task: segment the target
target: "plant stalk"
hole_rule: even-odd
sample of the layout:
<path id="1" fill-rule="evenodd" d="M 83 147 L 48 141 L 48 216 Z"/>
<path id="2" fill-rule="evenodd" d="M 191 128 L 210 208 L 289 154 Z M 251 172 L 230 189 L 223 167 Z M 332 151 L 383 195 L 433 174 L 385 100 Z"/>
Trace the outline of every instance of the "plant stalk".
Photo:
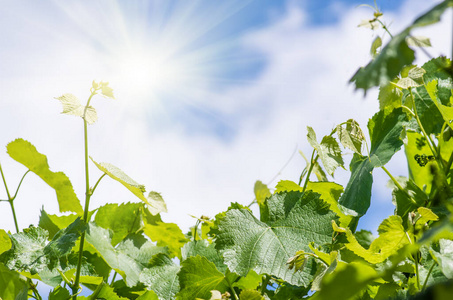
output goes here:
<path id="1" fill-rule="evenodd" d="M 303 192 L 305 192 L 307 186 L 309 181 L 309 178 L 313 169 L 315 163 L 319 157 L 319 155 L 315 155 L 317 156 L 313 159 L 314 155 L 316 150 L 313 150 L 312 155 L 310 161 L 310 166 L 308 171 L 306 175 L 306 179 L 303 188 Z"/>
<path id="2" fill-rule="evenodd" d="M 85 107 L 83 118 L 84 126 L 84 148 L 85 170 L 85 182 L 86 184 L 85 201 L 83 221 L 86 226 L 88 222 L 89 204 L 92 193 L 89 183 L 89 174 L 88 137 L 88 131 L 87 127 L 88 125 L 85 117 L 89 105 L 92 98 L 97 92 L 93 90 L 90 96 Z M 73 300 L 76 300 L 78 292 L 80 279 L 81 266 L 82 262 L 84 245 L 85 237 L 86 232 L 84 230 L 81 235 L 79 251 L 78 260 L 75 279 L 74 284 L 72 288 Z M 102 176 L 97 182 L 96 186 L 102 178 Z"/>

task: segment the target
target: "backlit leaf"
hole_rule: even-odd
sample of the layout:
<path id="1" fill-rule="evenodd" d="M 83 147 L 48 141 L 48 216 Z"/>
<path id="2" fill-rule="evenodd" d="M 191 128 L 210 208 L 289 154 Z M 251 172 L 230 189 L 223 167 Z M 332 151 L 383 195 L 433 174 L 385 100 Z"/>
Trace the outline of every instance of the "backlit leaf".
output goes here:
<path id="1" fill-rule="evenodd" d="M 7 151 L 11 158 L 22 164 L 39 177 L 56 191 L 60 212 L 65 212 L 70 211 L 80 214 L 84 213 L 82 207 L 75 193 L 72 185 L 67 176 L 62 172 L 52 172 L 49 167 L 46 156 L 38 152 L 34 146 L 28 141 L 21 139 L 17 139 L 7 145 Z"/>
<path id="2" fill-rule="evenodd" d="M 349 119 L 346 124 L 346 128 L 340 125 L 336 127 L 338 137 L 343 146 L 350 149 L 356 153 L 361 154 L 362 143 L 364 140 L 364 135 L 357 122 L 353 119 Z"/>
<path id="3" fill-rule="evenodd" d="M 322 162 L 324 167 L 329 174 L 332 175 L 337 167 L 342 166 L 344 163 L 341 154 L 341 150 L 337 142 L 334 138 L 330 136 L 325 136 L 319 144 L 316 139 L 316 135 L 313 129 L 308 126 L 307 129 L 308 131 L 307 138 L 312 147 L 316 150 Z"/>
<path id="4" fill-rule="evenodd" d="M 318 245 L 331 242 L 333 230 L 331 224 L 331 220 L 336 218 L 335 214 L 327 209 L 317 194 L 310 192 L 303 194 L 299 192 L 286 192 L 275 194 L 268 198 L 269 216 L 266 222 L 258 221 L 249 210 L 241 209 L 234 209 L 227 211 L 225 217 L 220 221 L 217 235 L 216 246 L 223 254 L 226 264 L 230 270 L 242 276 L 246 276 L 249 271 L 253 270 L 258 274 L 266 273 L 280 278 L 292 284 L 299 285 L 308 285 L 312 278 L 311 272 L 313 265 L 310 261 L 303 271 L 295 273 L 287 268 L 286 262 L 299 250 L 310 251 L 308 245 L 311 241 Z"/>
<path id="5" fill-rule="evenodd" d="M 346 234 L 349 243 L 345 244 L 346 248 L 352 251 L 357 255 L 363 258 L 367 261 L 374 264 L 382 262 L 395 253 L 404 246 L 410 243 L 403 226 L 401 217 L 397 216 L 390 216 L 381 223 L 378 229 L 379 237 L 374 240 L 370 245 L 369 249 L 366 249 L 360 245 L 353 233 L 348 228 Z"/>
<path id="6" fill-rule="evenodd" d="M 268 187 L 265 184 L 258 180 L 257 182 L 256 180 L 254 187 L 254 191 L 255 197 L 260 207 L 265 204 L 264 203 L 265 199 L 271 196 L 271 194 Z"/>
<path id="7" fill-rule="evenodd" d="M 0 230 L 0 254 L 1 254 L 6 251 L 10 250 L 10 249 L 12 245 L 11 241 L 8 235 L 5 230 L 1 229 Z"/>
<path id="8" fill-rule="evenodd" d="M 259 291 L 255 290 L 248 289 L 242 291 L 239 296 L 239 300 L 265 300 L 265 299 L 261 294 Z"/>
<path id="9" fill-rule="evenodd" d="M 110 230 L 102 228 L 93 223 L 90 223 L 87 230 L 86 239 L 90 244 L 94 246 L 111 268 L 118 272 L 126 282 L 128 286 L 133 286 L 137 284 L 139 279 L 140 274 L 144 268 L 148 266 L 148 263 L 154 254 L 165 252 L 165 249 L 156 246 L 140 235 L 130 235 L 119 243 L 115 248 L 112 245 L 111 240 L 112 234 Z"/>
<path id="10" fill-rule="evenodd" d="M 370 50 L 370 54 L 373 56 L 375 56 L 377 54 L 377 50 L 382 46 L 382 40 L 378 35 L 373 42 Z"/>
<path id="11" fill-rule="evenodd" d="M 105 173 L 110 177 L 115 180 L 119 182 L 132 192 L 136 196 L 141 200 L 150 206 L 153 211 L 153 214 L 157 214 L 159 212 L 166 211 L 166 207 L 162 204 L 163 200 L 158 193 L 151 192 L 147 199 L 144 195 L 145 191 L 145 186 L 137 183 L 136 181 L 131 178 L 120 169 L 117 167 L 109 163 L 97 163 L 90 157 L 93 162 L 98 168 L 100 170 Z"/>
<path id="12" fill-rule="evenodd" d="M 78 116 L 83 118 L 85 115 L 85 119 L 88 124 L 93 124 L 98 119 L 96 110 L 91 106 L 86 107 L 82 105 L 77 97 L 72 94 L 65 94 L 61 96 L 56 98 L 54 98 L 60 101 L 63 106 L 63 110 L 62 113 L 65 114 Z M 86 113 L 85 111 L 86 108 Z"/>
<path id="13" fill-rule="evenodd" d="M 439 240 L 440 252 L 432 251 L 443 273 L 447 278 L 452 279 L 453 277 L 453 240 L 443 239 Z"/>

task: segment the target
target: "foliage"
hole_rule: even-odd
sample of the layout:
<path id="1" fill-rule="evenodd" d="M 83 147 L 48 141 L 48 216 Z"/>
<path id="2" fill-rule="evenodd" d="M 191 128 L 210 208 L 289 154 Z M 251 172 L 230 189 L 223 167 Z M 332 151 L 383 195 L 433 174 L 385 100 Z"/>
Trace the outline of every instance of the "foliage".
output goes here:
<path id="1" fill-rule="evenodd" d="M 90 161 L 105 174 L 90 186 L 87 127 L 98 119 L 96 109 L 89 104 L 96 94 L 114 100 L 113 91 L 106 82 L 93 82 L 86 106 L 70 93 L 57 98 L 63 106 L 63 113 L 81 117 L 84 125 L 86 191 L 84 209 L 75 194 L 72 184 L 64 173 L 51 171 L 46 157 L 25 139 L 17 139 L 7 145 L 9 156 L 27 168 L 14 195 L 10 194 L 3 172 L 0 168 L 8 199 L 3 200 L 11 205 L 17 233 L 0 231 L 0 299 L 42 299 L 35 282 L 43 282 L 53 287 L 47 299 L 135 299 L 139 300 L 202 299 L 262 300 L 267 299 L 401 299 L 449 299 L 453 289 L 453 122 L 453 88 L 451 60 L 444 57 L 434 58 L 419 67 L 411 65 L 414 59 L 414 47 L 430 46 L 429 38 L 410 36 L 412 29 L 437 22 L 453 1 L 447 0 L 435 6 L 398 35 L 392 36 L 381 19 L 382 14 L 376 7 L 373 19 L 365 21 L 360 25 L 376 30 L 379 24 L 392 38 L 383 48 L 383 38 L 377 36 L 371 47 L 372 61 L 356 73 L 351 80 L 358 89 L 367 90 L 378 85 L 380 109 L 368 122 L 369 141 L 356 121 L 350 119 L 334 128 L 330 134 L 318 139 L 313 128 L 308 127 L 307 141 L 314 149 L 297 183 L 289 180 L 279 181 L 274 190 L 260 181 L 255 182 L 254 190 L 260 214 L 255 216 L 248 207 L 235 203 L 213 218 L 201 216 L 189 233 L 183 234 L 176 224 L 163 222 L 159 214 L 166 211 L 165 203 L 160 193 L 152 191 L 145 196 L 145 188 L 112 164 Z M 31 226 L 20 231 L 17 225 L 14 201 L 24 178 L 30 172 L 34 173 L 55 190 L 60 211 L 73 214 L 51 215 L 42 210 L 38 226 Z M 378 229 L 378 238 L 366 230 L 356 231 L 357 222 L 369 210 L 374 168 L 382 168 L 390 178 L 395 214 L 383 220 Z M 93 211 L 89 210 L 90 199 L 103 177 L 109 177 L 126 187 L 139 201 L 134 203 L 106 204 Z M 408 166 L 408 177 L 394 177 L 385 167 L 397 151 L 405 150 Z M 349 163 L 350 179 L 345 187 L 330 181 L 338 167 L 345 168 L 345 154 L 352 151 L 353 155 Z M 79 296 L 82 287 L 92 292 L 89 297 Z M 319 181 L 312 181 L 312 175 Z"/>

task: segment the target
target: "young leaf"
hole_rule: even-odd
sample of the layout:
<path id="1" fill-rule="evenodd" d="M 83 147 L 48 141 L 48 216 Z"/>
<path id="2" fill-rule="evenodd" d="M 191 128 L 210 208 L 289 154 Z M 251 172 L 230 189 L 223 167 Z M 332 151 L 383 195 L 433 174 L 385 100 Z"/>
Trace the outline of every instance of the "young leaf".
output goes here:
<path id="1" fill-rule="evenodd" d="M 262 282 L 263 275 L 258 275 L 255 271 L 251 270 L 245 277 L 242 277 L 237 281 L 233 283 L 233 287 L 236 287 L 242 290 L 249 289 L 257 289 L 257 288 Z"/>
<path id="2" fill-rule="evenodd" d="M 307 138 L 312 147 L 316 150 L 326 170 L 329 174 L 333 176 L 333 174 L 336 168 L 344 164 L 341 154 L 341 150 L 337 142 L 333 137 L 329 136 L 325 136 L 322 140 L 320 144 L 316 141 L 316 135 L 312 127 L 307 126 L 308 133 Z"/>
<path id="3" fill-rule="evenodd" d="M 431 99 L 441 114 L 444 120 L 448 126 L 453 129 L 453 125 L 451 122 L 453 119 L 453 107 L 447 106 L 442 104 L 442 103 L 438 96 L 438 80 L 432 80 L 425 85 L 427 91 Z M 453 86 L 452 87 L 450 83 L 450 91 Z"/>
<path id="4" fill-rule="evenodd" d="M 394 82 L 395 84 L 396 80 L 392 81 L 389 82 L 389 83 L 382 85 L 379 88 L 379 93 L 378 97 L 379 101 L 379 109 L 382 110 L 388 109 L 390 110 L 401 106 L 402 105 L 402 101 L 403 93 L 399 88 L 395 87 Z"/>
<path id="5" fill-rule="evenodd" d="M 264 222 L 257 220 L 248 209 L 235 209 L 229 210 L 219 223 L 216 244 L 216 248 L 220 250 L 223 254 L 226 264 L 232 272 L 245 276 L 252 269 L 258 274 L 266 273 L 280 278 L 292 284 L 307 286 L 313 277 L 311 273 L 313 265 L 310 261 L 303 271 L 295 273 L 287 268 L 286 261 L 299 250 L 309 251 L 308 243 L 313 242 L 319 245 L 331 242 L 333 230 L 331 224 L 331 220 L 336 218 L 334 213 L 325 208 L 324 203 L 319 199 L 319 195 L 311 192 L 302 193 L 298 192 L 286 192 L 288 193 L 275 194 L 268 199 L 269 215 L 268 220 Z"/>
<path id="6" fill-rule="evenodd" d="M 166 252 L 165 248 L 157 247 L 140 235 L 130 235 L 125 239 L 123 240 L 114 248 L 111 243 L 111 237 L 112 235 L 110 230 L 99 227 L 93 223 L 90 223 L 87 230 L 86 238 L 87 242 L 94 246 L 111 268 L 118 272 L 123 278 L 128 286 L 133 286 L 137 284 L 139 279 L 140 274 L 145 267 L 147 267 L 149 261 L 154 254 Z"/>
<path id="7" fill-rule="evenodd" d="M 200 240 L 196 241 L 191 241 L 183 246 L 181 252 L 182 262 L 190 257 L 198 256 L 197 255 L 205 257 L 211 262 L 215 264 L 216 268 L 221 272 L 225 274 L 228 269 L 224 263 L 223 258 L 220 254 L 215 248 L 215 243 L 210 243 L 206 240 Z"/>
<path id="8" fill-rule="evenodd" d="M 399 188 L 395 186 L 392 193 L 393 197 L 393 201 L 396 205 L 396 214 L 400 216 L 403 220 L 407 220 L 407 215 L 411 212 L 417 209 L 417 208 L 426 204 L 428 200 L 428 196 L 411 180 L 404 180 L 406 179 L 398 180 L 399 183 L 404 190 L 400 190 Z M 406 225 L 406 222 L 402 223 Z"/>
<path id="9" fill-rule="evenodd" d="M 67 289 L 60 286 L 57 286 L 54 290 L 49 292 L 48 299 L 51 300 L 65 300 L 70 298 L 70 295 L 68 290 Z"/>
<path id="10" fill-rule="evenodd" d="M 63 114 L 73 115 L 85 118 L 88 124 L 92 124 L 96 122 L 98 118 L 96 110 L 91 106 L 86 107 L 82 105 L 77 97 L 72 94 L 65 94 L 61 96 L 56 98 L 54 98 L 60 101 L 63 106 Z"/>
<path id="11" fill-rule="evenodd" d="M 404 246 L 410 243 L 403 226 L 401 217 L 393 215 L 383 221 L 378 228 L 379 237 L 374 240 L 370 245 L 369 249 L 365 249 L 359 243 L 348 227 L 346 234 L 349 243 L 346 243 L 346 248 L 352 251 L 357 255 L 363 258 L 367 261 L 374 264 L 382 262 L 395 253 Z"/>
<path id="12" fill-rule="evenodd" d="M 109 87 L 109 83 L 107 82 L 102 82 L 102 80 L 99 84 L 101 88 L 101 94 L 107 98 L 115 99 L 113 93 L 113 89 Z"/>
<path id="13" fill-rule="evenodd" d="M 11 158 L 22 164 L 39 177 L 56 191 L 60 212 L 65 212 L 70 211 L 82 215 L 83 211 L 82 207 L 75 193 L 72 185 L 67 176 L 62 172 L 52 172 L 49 167 L 46 156 L 38 152 L 34 146 L 28 141 L 21 139 L 17 139 L 7 145 L 7 151 Z"/>
<path id="14" fill-rule="evenodd" d="M 377 50 L 382 46 L 382 40 L 378 35 L 373 42 L 371 47 L 370 52 L 371 56 L 373 56 L 373 57 L 377 54 Z"/>
<path id="15" fill-rule="evenodd" d="M 42 208 L 39 223 L 39 227 L 43 228 L 49 232 L 49 239 L 52 239 L 57 232 L 61 229 L 63 229 L 67 227 L 77 219 L 78 217 L 77 215 L 73 214 L 65 216 L 65 215 L 60 216 L 54 215 L 48 215 Z"/>
<path id="16" fill-rule="evenodd" d="M 248 289 L 242 291 L 239 296 L 239 300 L 265 300 L 264 296 L 262 296 L 260 292 L 256 290 Z"/>
<path id="17" fill-rule="evenodd" d="M 156 293 L 160 300 L 171 300 L 175 299 L 176 293 L 180 290 L 180 286 L 177 274 L 181 267 L 174 263 L 169 257 L 164 254 L 156 254 L 149 263 L 149 267 L 144 269 L 140 276 L 140 282 L 144 283 L 146 287 Z"/>
<path id="18" fill-rule="evenodd" d="M 160 212 L 166 212 L 166 207 L 160 194 L 153 192 L 150 193 L 147 198 L 143 195 L 145 192 L 145 186 L 139 184 L 127 175 L 121 170 L 117 167 L 109 163 L 98 163 L 90 157 L 93 162 L 98 168 L 100 170 L 105 173 L 110 177 L 115 180 L 119 182 L 132 192 L 136 196 L 141 200 L 147 204 L 152 210 L 153 214 L 156 214 Z"/>
<path id="19" fill-rule="evenodd" d="M 408 36 L 406 39 L 406 41 L 409 46 L 416 47 L 430 47 L 432 46 L 429 38 L 428 37 L 420 36 Z"/>
<path id="20" fill-rule="evenodd" d="M 181 269 L 178 275 L 181 289 L 177 296 L 182 299 L 209 298 L 211 295 L 211 290 L 217 290 L 223 293 L 229 288 L 228 284 L 225 279 L 226 278 L 224 274 L 217 270 L 214 264 L 205 257 L 201 256 L 197 256 L 191 257 L 181 263 Z M 233 276 L 237 277 L 233 274 L 228 274 L 229 277 Z"/>
<path id="21" fill-rule="evenodd" d="M 268 188 L 267 185 L 258 180 L 258 181 L 255 182 L 254 189 L 254 193 L 257 201 L 260 207 L 263 205 L 264 205 L 265 199 L 271 196 L 271 193 Z"/>
<path id="22" fill-rule="evenodd" d="M 358 123 L 354 119 L 349 119 L 346 123 L 346 129 L 339 124 L 336 128 L 337 134 L 340 141 L 345 148 L 348 148 L 358 154 L 361 154 L 362 142 L 365 140 L 364 135 Z"/>

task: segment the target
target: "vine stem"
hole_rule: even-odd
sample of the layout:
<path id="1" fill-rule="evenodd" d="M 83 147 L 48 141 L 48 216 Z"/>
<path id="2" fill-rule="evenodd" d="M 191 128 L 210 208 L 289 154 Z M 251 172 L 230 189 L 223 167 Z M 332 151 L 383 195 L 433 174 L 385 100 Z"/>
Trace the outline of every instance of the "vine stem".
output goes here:
<path id="1" fill-rule="evenodd" d="M 418 206 L 417 202 L 410 196 L 407 192 L 399 183 L 389 171 L 383 166 L 380 168 L 383 169 L 388 176 L 389 176 L 392 181 L 397 187 L 399 190 L 406 194 L 406 195 L 412 203 Z"/>
<path id="2" fill-rule="evenodd" d="M 310 161 L 310 166 L 306 176 L 306 179 L 303 188 L 303 192 L 305 192 L 307 186 L 309 181 L 309 178 L 313 169 L 315 163 L 319 157 L 318 153 L 314 159 L 314 155 L 316 150 L 313 150 L 312 155 Z"/>
<path id="3" fill-rule="evenodd" d="M 1 165 L 0 163 L 0 171 L 5 188 L 7 195 L 9 204 L 10 204 L 11 209 L 14 221 L 15 227 L 17 233 L 19 232 L 19 228 L 16 215 L 13 200 L 14 202 L 14 197 L 11 197 L 6 181 Z M 17 192 L 16 193 L 17 195 Z"/>
<path id="4" fill-rule="evenodd" d="M 235 299 L 235 300 L 239 300 L 239 298 L 230 281 L 226 275 L 225 278 L 230 288 L 230 289 L 232 292 Z"/>
<path id="5" fill-rule="evenodd" d="M 425 290 L 426 286 L 428 282 L 429 276 L 430 276 L 433 269 L 436 264 L 436 263 L 434 260 L 433 263 L 430 268 L 426 277 L 424 283 L 422 287 L 422 291 Z"/>
<path id="6" fill-rule="evenodd" d="M 88 141 L 88 133 L 86 117 L 86 113 L 92 98 L 96 93 L 96 90 L 92 90 L 91 94 L 89 98 L 85 107 L 83 118 L 84 126 L 84 147 L 85 169 L 85 184 L 86 188 L 85 197 L 85 201 L 83 221 L 86 226 L 88 222 L 89 204 L 92 193 L 92 190 L 90 189 L 89 180 Z M 73 300 L 76 300 L 77 298 L 79 287 L 80 276 L 82 261 L 84 245 L 85 237 L 86 232 L 84 230 L 81 235 L 79 251 L 76 273 L 74 284 L 72 288 Z M 101 176 L 96 185 L 99 183 L 103 176 Z"/>

